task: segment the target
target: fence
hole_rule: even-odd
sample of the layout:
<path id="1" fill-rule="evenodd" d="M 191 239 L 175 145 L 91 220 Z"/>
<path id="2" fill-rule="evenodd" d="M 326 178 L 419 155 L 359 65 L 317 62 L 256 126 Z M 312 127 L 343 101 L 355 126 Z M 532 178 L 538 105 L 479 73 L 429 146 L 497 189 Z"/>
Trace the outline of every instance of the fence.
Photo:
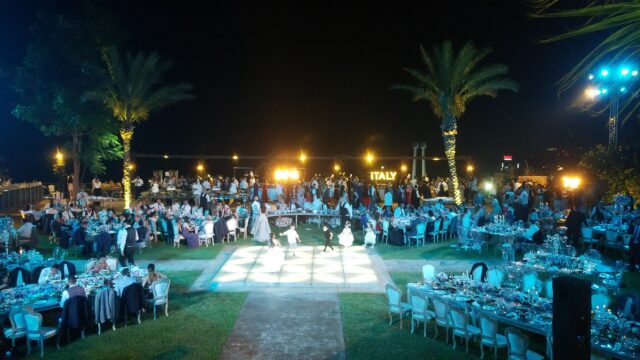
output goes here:
<path id="1" fill-rule="evenodd" d="M 6 187 L 0 187 L 0 213 L 25 207 L 27 204 L 39 202 L 43 197 L 43 192 L 44 190 L 41 182 L 35 182 L 31 183 L 22 183 L 16 184 Z"/>

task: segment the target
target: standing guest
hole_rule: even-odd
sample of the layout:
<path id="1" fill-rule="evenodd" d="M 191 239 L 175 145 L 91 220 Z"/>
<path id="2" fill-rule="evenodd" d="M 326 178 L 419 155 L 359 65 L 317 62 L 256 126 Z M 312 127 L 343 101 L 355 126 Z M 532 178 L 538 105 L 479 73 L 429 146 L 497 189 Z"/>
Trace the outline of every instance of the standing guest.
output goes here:
<path id="1" fill-rule="evenodd" d="M 135 283 L 135 280 L 131 277 L 130 270 L 129 268 L 125 267 L 121 270 L 122 277 L 116 281 L 115 288 L 116 292 L 118 296 L 122 296 L 125 288 Z"/>
<path id="2" fill-rule="evenodd" d="M 268 220 L 266 213 L 266 208 L 263 204 L 260 208 L 260 214 L 252 226 L 251 234 L 253 235 L 253 241 L 266 242 L 269 240 L 269 235 L 271 232 Z"/>
<path id="3" fill-rule="evenodd" d="M 323 224 L 323 228 L 324 240 L 325 240 L 324 244 L 324 248 L 323 252 L 326 252 L 327 247 L 331 248 L 331 251 L 335 251 L 331 244 L 331 241 L 333 237 L 333 233 L 332 233 L 327 225 L 328 224 Z"/>
<path id="4" fill-rule="evenodd" d="M 634 220 L 634 229 L 632 238 L 630 242 L 629 241 L 630 262 L 629 270 L 633 272 L 637 272 L 637 265 L 640 264 L 640 216 Z"/>
<path id="5" fill-rule="evenodd" d="M 366 232 L 364 238 L 364 244 L 363 246 L 371 245 L 371 247 L 375 247 L 376 239 L 376 235 L 371 222 L 368 222 L 367 225 Z"/>
<path id="6" fill-rule="evenodd" d="M 92 181 L 92 195 L 98 197 L 102 196 L 101 183 L 100 179 L 96 176 Z"/>
<path id="7" fill-rule="evenodd" d="M 344 227 L 342 231 L 338 236 L 340 245 L 344 246 L 345 247 L 349 247 L 353 244 L 354 238 L 353 234 L 351 230 L 351 225 L 350 221 L 347 221 L 344 226 Z"/>
<path id="8" fill-rule="evenodd" d="M 587 221 L 585 214 L 581 210 L 573 208 L 567 217 L 565 224 L 567 228 L 567 232 L 566 233 L 569 240 L 575 247 L 577 247 L 579 238 L 581 234 L 581 228 L 583 224 L 586 225 Z"/>
<path id="9" fill-rule="evenodd" d="M 134 195 L 136 199 L 140 197 L 144 185 L 144 181 L 141 179 L 139 175 L 137 175 L 135 179 L 133 181 L 134 191 Z"/>
<path id="10" fill-rule="evenodd" d="M 81 296 L 85 297 L 87 296 L 84 288 L 77 284 L 77 280 L 75 275 L 70 275 L 68 278 L 68 288 L 63 291 L 60 302 L 60 307 L 64 309 L 64 305 L 66 301 L 72 298 L 77 296 Z"/>
<path id="11" fill-rule="evenodd" d="M 200 182 L 200 178 L 199 180 L 198 178 L 194 184 L 192 184 L 192 188 L 193 198 L 196 206 L 204 206 L 200 204 L 200 199 L 202 194 L 203 188 Z"/>
<path id="12" fill-rule="evenodd" d="M 134 260 L 135 246 L 138 236 L 136 231 L 131 225 L 131 219 L 125 219 L 123 223 L 124 223 L 124 227 L 120 229 L 117 235 L 117 242 L 119 257 L 119 261 L 122 267 L 127 266 L 127 260 L 130 266 L 135 265 Z"/>
<path id="13" fill-rule="evenodd" d="M 44 268 L 41 272 L 38 280 L 38 284 L 41 285 L 48 283 L 52 281 L 61 279 L 60 267 L 59 264 L 54 264 L 50 267 Z"/>
<path id="14" fill-rule="evenodd" d="M 290 225 L 290 228 L 286 231 L 285 232 L 280 234 L 282 236 L 287 236 L 287 238 L 289 249 L 293 254 L 294 258 L 296 255 L 295 251 L 296 251 L 297 246 L 297 242 L 301 243 L 299 235 L 295 229 L 295 225 Z"/>
<path id="15" fill-rule="evenodd" d="M 71 174 L 67 176 L 67 189 L 69 194 L 69 198 L 70 200 L 75 199 L 75 191 L 73 184 L 73 175 Z"/>
<path id="16" fill-rule="evenodd" d="M 387 209 L 391 209 L 393 202 L 393 195 L 389 186 L 387 186 L 385 190 L 384 199 L 384 208 Z"/>

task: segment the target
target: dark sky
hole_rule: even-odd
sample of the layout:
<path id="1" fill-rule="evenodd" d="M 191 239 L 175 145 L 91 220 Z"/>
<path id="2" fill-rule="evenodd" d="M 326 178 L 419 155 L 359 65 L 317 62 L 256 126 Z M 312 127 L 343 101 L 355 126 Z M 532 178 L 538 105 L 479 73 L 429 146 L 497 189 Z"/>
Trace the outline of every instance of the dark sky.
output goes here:
<path id="1" fill-rule="evenodd" d="M 96 2 L 113 13 L 130 36 L 127 50 L 158 51 L 176 63 L 167 80 L 193 82 L 197 99 L 172 106 L 153 115 L 148 122 L 138 127 L 134 139 L 134 152 L 185 154 L 277 154 L 304 149 L 311 155 L 361 154 L 369 147 L 381 155 L 410 155 L 412 141 L 427 141 L 429 155 L 442 157 L 443 149 L 438 120 L 433 116 L 427 103 L 413 103 L 407 94 L 389 90 L 389 85 L 412 81 L 402 67 L 420 67 L 418 44 L 428 47 L 449 37 L 457 46 L 468 40 L 496 49 L 488 61 L 506 63 L 522 89 L 517 93 L 501 93 L 497 99 L 483 98 L 475 100 L 459 122 L 458 153 L 472 156 L 479 168 L 493 169 L 506 153 L 539 166 L 539 158 L 549 146 L 574 148 L 606 142 L 605 118 L 593 118 L 568 107 L 576 93 L 566 93 L 558 97 L 555 82 L 590 48 L 591 39 L 542 46 L 535 40 L 562 29 L 562 23 L 530 19 L 522 2 L 513 0 L 496 1 L 384 2 L 377 6 L 370 2 L 323 1 L 319 2 L 241 1 L 213 2 L 180 1 L 162 2 L 112 0 Z M 13 118 L 10 113 L 17 100 L 4 79 L 0 83 L 0 112 L 0 153 L 7 157 L 9 169 L 15 180 L 50 177 L 51 152 L 61 140 L 42 137 L 34 128 Z M 20 62 L 39 1 L 0 0 L 0 65 L 11 68 Z M 172 167 L 192 170 L 196 159 L 171 163 Z M 144 171 L 161 166 L 150 159 L 138 163 Z M 208 162 L 207 167 L 227 170 L 229 162 Z M 637 134 L 637 125 L 630 124 L 627 132 Z M 321 171 L 331 164 L 317 163 Z"/>

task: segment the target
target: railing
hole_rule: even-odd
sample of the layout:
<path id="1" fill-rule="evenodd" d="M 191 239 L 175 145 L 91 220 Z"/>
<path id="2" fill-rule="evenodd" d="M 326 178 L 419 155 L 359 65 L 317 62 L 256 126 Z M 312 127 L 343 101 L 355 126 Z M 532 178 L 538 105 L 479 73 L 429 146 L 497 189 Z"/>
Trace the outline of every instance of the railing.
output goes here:
<path id="1" fill-rule="evenodd" d="M 0 187 L 0 213 L 25 207 L 27 204 L 39 202 L 43 197 L 44 190 L 41 182 L 35 182 L 31 183 L 20 183 L 5 187 Z"/>

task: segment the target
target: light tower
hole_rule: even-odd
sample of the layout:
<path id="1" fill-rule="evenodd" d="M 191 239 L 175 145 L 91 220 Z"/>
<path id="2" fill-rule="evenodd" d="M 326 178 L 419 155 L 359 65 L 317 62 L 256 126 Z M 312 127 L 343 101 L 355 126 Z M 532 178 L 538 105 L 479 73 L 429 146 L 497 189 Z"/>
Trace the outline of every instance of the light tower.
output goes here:
<path id="1" fill-rule="evenodd" d="M 420 145 L 422 157 L 422 170 L 421 177 L 424 179 L 426 176 L 426 143 L 424 142 L 423 141 Z"/>
<path id="2" fill-rule="evenodd" d="M 414 142 L 413 145 L 413 152 L 412 171 L 412 178 L 413 180 L 416 176 L 416 170 L 417 172 L 416 165 L 417 165 L 416 162 L 417 151 L 419 147 L 419 143 L 418 142 Z"/>

